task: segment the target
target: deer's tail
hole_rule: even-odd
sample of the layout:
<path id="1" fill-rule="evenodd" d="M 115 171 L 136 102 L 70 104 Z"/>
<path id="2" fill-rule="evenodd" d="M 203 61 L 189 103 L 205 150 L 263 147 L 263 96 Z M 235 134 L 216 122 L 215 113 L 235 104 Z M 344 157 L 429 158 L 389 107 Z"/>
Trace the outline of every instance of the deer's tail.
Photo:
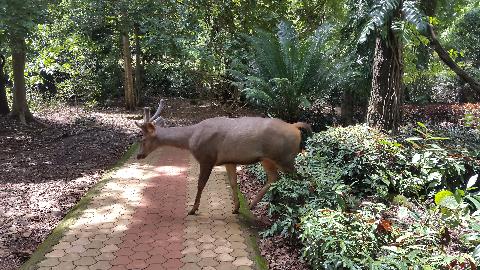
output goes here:
<path id="1" fill-rule="evenodd" d="M 306 140 L 313 135 L 313 132 L 311 127 L 309 124 L 302 122 L 298 122 L 293 124 L 293 126 L 294 126 L 300 130 L 301 136 L 300 148 L 301 150 L 305 150 L 306 144 Z"/>

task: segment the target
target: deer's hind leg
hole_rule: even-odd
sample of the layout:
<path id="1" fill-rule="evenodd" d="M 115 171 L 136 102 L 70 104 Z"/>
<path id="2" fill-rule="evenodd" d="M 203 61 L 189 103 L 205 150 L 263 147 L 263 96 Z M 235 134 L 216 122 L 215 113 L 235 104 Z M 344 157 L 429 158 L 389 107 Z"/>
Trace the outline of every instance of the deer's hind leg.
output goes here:
<path id="1" fill-rule="evenodd" d="M 190 215 L 194 215 L 197 210 L 198 210 L 201 197 L 204 188 L 208 180 L 210 175 L 213 168 L 213 165 L 205 165 L 201 163 L 200 164 L 200 172 L 198 182 L 196 198 L 194 204 L 192 208 L 189 212 L 188 214 Z"/>
<path id="2" fill-rule="evenodd" d="M 236 164 L 226 164 L 225 167 L 226 168 L 229 181 L 230 185 L 232 189 L 232 193 L 234 202 L 234 208 L 232 213 L 234 214 L 238 214 L 239 210 L 239 203 L 238 194 L 237 181 Z"/>
<path id="3" fill-rule="evenodd" d="M 278 172 L 278 168 L 276 164 L 273 161 L 264 159 L 266 160 L 262 160 L 262 165 L 267 175 L 267 181 L 265 185 L 251 202 L 249 206 L 250 209 L 253 209 L 261 200 L 264 196 L 270 187 L 272 183 L 274 183 L 278 178 L 279 177 Z"/>

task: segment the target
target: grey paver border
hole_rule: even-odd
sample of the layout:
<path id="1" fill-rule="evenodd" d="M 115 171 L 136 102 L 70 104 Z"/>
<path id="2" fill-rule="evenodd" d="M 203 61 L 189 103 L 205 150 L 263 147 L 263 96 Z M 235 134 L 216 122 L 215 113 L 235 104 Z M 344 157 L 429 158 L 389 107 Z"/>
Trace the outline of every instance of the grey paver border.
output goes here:
<path id="1" fill-rule="evenodd" d="M 241 225 L 251 233 L 247 238 L 248 242 L 248 245 L 252 248 L 255 262 L 257 269 L 262 270 L 268 270 L 268 263 L 266 259 L 262 256 L 259 248 L 258 243 L 260 237 L 257 231 L 252 224 L 255 222 L 255 218 L 253 214 L 248 207 L 248 203 L 245 197 L 240 190 L 238 187 L 238 195 L 240 204 L 240 208 L 239 210 L 241 218 Z"/>
<path id="2" fill-rule="evenodd" d="M 35 251 L 31 256 L 19 269 L 22 270 L 30 270 L 35 269 L 37 264 L 45 258 L 45 254 L 51 251 L 53 246 L 58 243 L 65 233 L 87 207 L 90 202 L 95 195 L 99 194 L 101 188 L 107 184 L 112 179 L 112 175 L 115 171 L 126 163 L 130 157 L 134 154 L 138 147 L 138 143 L 134 143 L 114 165 L 103 175 L 101 180 L 92 187 L 80 200 L 74 207 L 70 209 L 66 215 L 43 242 L 39 245 Z"/>

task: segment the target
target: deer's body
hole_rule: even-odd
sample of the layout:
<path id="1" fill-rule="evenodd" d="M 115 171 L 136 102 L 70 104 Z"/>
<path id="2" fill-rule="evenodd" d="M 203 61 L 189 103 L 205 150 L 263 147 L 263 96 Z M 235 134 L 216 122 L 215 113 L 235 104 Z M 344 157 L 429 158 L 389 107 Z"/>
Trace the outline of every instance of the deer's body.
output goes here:
<path id="1" fill-rule="evenodd" d="M 184 127 L 162 128 L 156 128 L 156 136 L 159 145 L 168 145 L 188 149 L 200 163 L 207 163 L 215 165 L 234 164 L 251 164 L 266 159 L 272 160 L 283 169 L 291 170 L 295 157 L 298 152 L 301 138 L 300 130 L 294 126 L 277 119 L 271 119 L 255 117 L 230 118 L 218 117 L 205 120 L 195 125 Z"/>
<path id="2" fill-rule="evenodd" d="M 194 206 L 188 214 L 194 214 L 199 206 L 201 194 L 213 167 L 217 165 L 225 165 L 233 192 L 235 205 L 234 212 L 238 212 L 239 205 L 237 193 L 236 164 L 251 164 L 261 161 L 269 180 L 249 206 L 253 207 L 258 203 L 267 191 L 269 187 L 278 177 L 278 170 L 289 172 L 294 171 L 294 160 L 300 149 L 302 135 L 300 129 L 304 129 L 308 132 L 312 132 L 309 125 L 304 123 L 289 124 L 278 119 L 254 117 L 231 118 L 219 117 L 205 120 L 197 124 L 185 127 L 159 128 L 150 123 L 140 125 L 144 134 L 137 158 L 142 159 L 158 147 L 165 145 L 188 149 L 200 164 L 200 171 L 197 194 Z"/>

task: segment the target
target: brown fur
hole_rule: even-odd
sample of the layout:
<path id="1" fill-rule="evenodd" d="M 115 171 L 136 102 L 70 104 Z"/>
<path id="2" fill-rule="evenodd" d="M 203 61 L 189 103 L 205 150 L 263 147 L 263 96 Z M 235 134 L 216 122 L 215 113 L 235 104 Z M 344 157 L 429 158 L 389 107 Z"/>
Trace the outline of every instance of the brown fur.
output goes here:
<path id="1" fill-rule="evenodd" d="M 278 119 L 254 117 L 230 118 L 218 117 L 205 120 L 195 125 L 185 127 L 163 128 L 156 127 L 151 122 L 139 126 L 142 130 L 144 135 L 137 158 L 144 158 L 159 146 L 166 145 L 188 149 L 200 164 L 200 174 L 198 182 L 198 189 L 195 203 L 189 214 L 193 214 L 198 210 L 201 194 L 213 167 L 217 165 L 226 165 L 235 200 L 234 212 L 237 213 L 239 208 L 237 196 L 236 179 L 236 164 L 249 164 L 261 162 L 268 176 L 267 184 L 250 204 L 252 209 L 262 198 L 270 186 L 278 177 L 278 170 L 289 172 L 294 172 L 294 159 L 299 152 L 302 138 L 300 128 L 311 132 L 310 126 L 305 123 L 290 124 Z"/>

